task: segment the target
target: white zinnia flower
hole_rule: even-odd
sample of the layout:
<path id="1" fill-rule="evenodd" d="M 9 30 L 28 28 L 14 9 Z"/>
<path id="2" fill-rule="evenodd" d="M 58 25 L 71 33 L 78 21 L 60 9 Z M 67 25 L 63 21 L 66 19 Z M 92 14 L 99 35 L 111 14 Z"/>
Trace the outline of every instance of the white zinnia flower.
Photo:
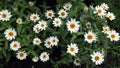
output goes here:
<path id="1" fill-rule="evenodd" d="M 20 48 L 21 48 L 20 43 L 17 41 L 12 41 L 10 44 L 10 46 L 11 50 L 16 51 Z"/>
<path id="2" fill-rule="evenodd" d="M 18 55 L 16 57 L 21 60 L 22 60 L 26 59 L 27 55 L 28 54 L 24 51 L 18 51 L 18 53 L 15 53 Z"/>
<path id="3" fill-rule="evenodd" d="M 110 21 L 111 19 L 111 21 L 115 19 L 115 15 L 112 13 L 108 12 L 106 16 Z"/>
<path id="4" fill-rule="evenodd" d="M 73 6 L 72 5 L 71 3 L 67 3 L 62 7 L 66 10 L 71 10 L 69 9 Z"/>
<path id="5" fill-rule="evenodd" d="M 0 20 L 5 21 L 9 21 L 11 17 L 12 17 L 11 12 L 10 12 L 7 10 L 4 10 L 0 11 Z"/>
<path id="6" fill-rule="evenodd" d="M 110 38 L 111 41 L 119 41 L 120 38 L 119 33 L 118 34 L 115 30 L 111 30 L 111 32 L 110 30 L 107 37 Z"/>
<path id="7" fill-rule="evenodd" d="M 104 10 L 108 10 L 109 8 L 107 4 L 103 3 L 102 2 L 101 6 Z"/>
<path id="8" fill-rule="evenodd" d="M 68 32 L 69 30 L 71 33 L 75 33 L 78 32 L 80 25 L 79 26 L 79 21 L 76 21 L 76 19 L 72 19 L 66 23 L 67 25 Z"/>
<path id="9" fill-rule="evenodd" d="M 54 45 L 57 46 L 59 41 L 60 40 L 56 37 L 58 36 L 52 36 L 51 38 L 50 36 L 51 44 L 53 47 Z"/>
<path id="10" fill-rule="evenodd" d="M 79 51 L 77 44 L 73 43 L 72 42 L 69 46 L 68 44 L 67 53 L 69 53 L 74 56 L 75 56 L 76 53 L 78 53 L 78 49 Z"/>
<path id="11" fill-rule="evenodd" d="M 90 59 L 94 62 L 95 62 L 96 65 L 101 65 L 104 61 L 104 55 L 102 53 L 98 52 L 93 52 L 93 54 L 89 55 L 93 58 Z"/>
<path id="12" fill-rule="evenodd" d="M 92 43 L 92 42 L 97 40 L 96 34 L 91 31 L 87 32 L 89 33 L 85 33 L 84 38 L 85 36 L 85 41 L 89 42 L 87 43 Z"/>
<path id="13" fill-rule="evenodd" d="M 8 28 L 10 29 L 6 29 L 4 33 L 6 38 L 6 39 L 11 41 L 11 40 L 15 39 L 15 38 L 17 35 L 16 31 L 14 30 L 16 29 Z"/>
<path id="14" fill-rule="evenodd" d="M 109 26 L 105 26 L 104 25 L 103 30 L 102 32 L 106 34 L 108 34 L 110 30 Z"/>
<path id="15" fill-rule="evenodd" d="M 53 23 L 51 23 L 55 26 L 53 27 L 60 27 L 62 24 L 62 22 L 60 18 L 54 18 Z"/>
<path id="16" fill-rule="evenodd" d="M 16 21 L 16 23 L 21 24 L 23 23 L 21 18 L 18 18 Z"/>
<path id="17" fill-rule="evenodd" d="M 68 15 L 68 13 L 63 9 L 61 9 L 58 13 L 59 17 L 63 18 L 62 19 L 67 17 Z"/>
<path id="18" fill-rule="evenodd" d="M 52 39 L 48 38 L 44 41 L 45 44 L 43 45 L 47 48 L 51 48 L 52 44 L 51 45 L 51 40 Z"/>
<path id="19" fill-rule="evenodd" d="M 42 43 L 40 39 L 38 38 L 34 38 L 33 41 L 34 46 L 35 45 L 40 45 L 38 44 Z"/>
<path id="20" fill-rule="evenodd" d="M 33 30 L 35 33 L 39 33 L 40 31 L 40 26 L 41 25 L 37 24 L 33 26 Z"/>
<path id="21" fill-rule="evenodd" d="M 45 14 L 45 15 L 49 20 L 49 18 L 52 19 L 53 18 L 55 13 L 54 14 L 53 10 L 48 10 Z"/>
<path id="22" fill-rule="evenodd" d="M 47 22 L 42 20 L 38 22 L 40 23 L 39 24 L 40 30 L 46 30 L 47 24 Z"/>
<path id="23" fill-rule="evenodd" d="M 49 60 L 49 54 L 46 52 L 45 52 L 41 53 L 41 55 L 39 57 L 42 62 L 45 62 Z"/>
<path id="24" fill-rule="evenodd" d="M 106 15 L 106 11 L 100 6 L 96 6 L 95 9 L 94 13 L 97 13 L 100 17 L 101 15 L 101 17 Z"/>
<path id="25" fill-rule="evenodd" d="M 40 18 L 38 14 L 33 13 L 33 14 L 30 15 L 30 20 L 34 22 L 38 21 Z"/>
<path id="26" fill-rule="evenodd" d="M 74 60 L 74 64 L 77 66 L 78 66 L 82 65 L 80 64 L 80 60 L 81 59 L 77 58 Z"/>
<path id="27" fill-rule="evenodd" d="M 39 58 L 40 57 L 33 57 L 32 60 L 34 62 L 38 62 Z"/>

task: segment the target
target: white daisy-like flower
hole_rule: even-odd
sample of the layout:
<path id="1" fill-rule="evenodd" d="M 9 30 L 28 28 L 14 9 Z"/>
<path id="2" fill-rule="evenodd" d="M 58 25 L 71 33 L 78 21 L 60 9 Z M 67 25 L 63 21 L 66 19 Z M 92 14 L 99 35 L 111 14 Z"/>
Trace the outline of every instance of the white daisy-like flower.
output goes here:
<path id="1" fill-rule="evenodd" d="M 40 25 L 38 24 L 37 24 L 33 26 L 33 30 L 35 33 L 39 33 L 41 28 L 40 29 Z"/>
<path id="2" fill-rule="evenodd" d="M 45 52 L 41 53 L 41 55 L 39 57 L 42 62 L 45 62 L 49 60 L 49 54 L 46 52 Z"/>
<path id="3" fill-rule="evenodd" d="M 40 18 L 38 14 L 33 13 L 33 14 L 30 15 L 30 20 L 34 22 L 38 21 Z"/>
<path id="4" fill-rule="evenodd" d="M 106 16 L 110 21 L 111 19 L 111 21 L 115 19 L 115 15 L 112 13 L 108 12 Z"/>
<path id="5" fill-rule="evenodd" d="M 62 22 L 60 18 L 54 18 L 53 23 L 51 23 L 55 26 L 53 27 L 60 27 L 62 24 Z"/>
<path id="6" fill-rule="evenodd" d="M 21 48 L 20 43 L 17 41 L 12 41 L 10 44 L 10 46 L 11 50 L 16 51 Z"/>
<path id="7" fill-rule="evenodd" d="M 80 64 L 80 60 L 81 59 L 77 58 L 74 60 L 74 64 L 77 66 L 78 66 L 82 65 Z"/>
<path id="8" fill-rule="evenodd" d="M 71 33 L 75 33 L 78 32 L 80 25 L 79 26 L 79 21 L 76 21 L 76 19 L 72 19 L 66 23 L 67 25 L 68 32 L 69 30 Z"/>
<path id="9" fill-rule="evenodd" d="M 58 13 L 59 17 L 63 18 L 62 19 L 67 17 L 68 16 L 68 12 L 67 12 L 63 9 L 61 9 Z"/>
<path id="10" fill-rule="evenodd" d="M 93 58 L 90 59 L 94 62 L 95 62 L 96 65 L 101 65 L 104 61 L 104 55 L 102 53 L 98 52 L 93 52 L 93 54 L 89 55 Z"/>
<path id="11" fill-rule="evenodd" d="M 48 38 L 44 41 L 45 44 L 43 45 L 47 48 L 51 48 L 52 47 L 51 40 L 52 39 Z"/>
<path id="12" fill-rule="evenodd" d="M 6 29 L 4 33 L 6 38 L 6 39 L 11 41 L 11 40 L 15 39 L 16 35 L 17 37 L 17 31 L 16 33 L 15 29 L 9 28 L 10 29 Z"/>
<path id="13" fill-rule="evenodd" d="M 49 20 L 49 18 L 52 19 L 53 18 L 55 13 L 54 14 L 53 10 L 48 10 L 45 14 L 45 15 Z"/>
<path id="14" fill-rule="evenodd" d="M 34 62 L 38 62 L 39 58 L 40 57 L 33 57 L 32 60 Z"/>
<path id="15" fill-rule="evenodd" d="M 84 38 L 85 36 L 85 41 L 89 42 L 87 43 L 92 43 L 92 42 L 97 40 L 96 34 L 91 31 L 87 32 L 89 33 L 85 33 Z"/>
<path id="16" fill-rule="evenodd" d="M 108 10 L 109 8 L 107 4 L 103 3 L 102 2 L 101 6 L 104 10 Z"/>
<path id="17" fill-rule="evenodd" d="M 119 33 L 118 34 L 115 30 L 111 30 L 111 32 L 110 30 L 107 37 L 110 38 L 111 41 L 119 41 L 120 38 Z"/>
<path id="18" fill-rule="evenodd" d="M 106 34 L 108 34 L 110 30 L 109 26 L 105 26 L 104 25 L 103 30 L 102 32 Z"/>
<path id="19" fill-rule="evenodd" d="M 38 22 L 40 23 L 39 24 L 40 30 L 46 30 L 47 24 L 47 22 L 42 20 Z"/>
<path id="20" fill-rule="evenodd" d="M 40 39 L 38 38 L 34 38 L 33 41 L 34 46 L 35 45 L 40 45 L 38 44 L 42 43 Z"/>
<path id="21" fill-rule="evenodd" d="M 69 9 L 73 6 L 72 5 L 71 3 L 67 3 L 62 7 L 66 10 L 71 10 Z"/>
<path id="22" fill-rule="evenodd" d="M 105 16 L 106 15 L 106 11 L 100 6 L 96 6 L 95 9 L 94 13 L 96 13 L 100 16 Z"/>
<path id="23" fill-rule="evenodd" d="M 11 12 L 10 12 L 7 10 L 4 10 L 0 11 L 0 20 L 5 21 L 9 21 L 11 17 L 12 17 Z"/>
<path id="24" fill-rule="evenodd" d="M 78 53 L 78 49 L 79 51 L 77 44 L 73 43 L 72 42 L 69 46 L 68 44 L 67 53 L 69 53 L 73 56 L 75 56 L 76 53 Z"/>
<path id="25" fill-rule="evenodd" d="M 18 18 L 16 21 L 16 23 L 21 24 L 23 23 L 21 18 Z"/>
<path id="26" fill-rule="evenodd" d="M 16 57 L 21 60 L 22 60 L 26 59 L 27 55 L 28 54 L 24 51 L 18 51 L 18 53 L 15 53 L 18 55 Z"/>
<path id="27" fill-rule="evenodd" d="M 52 47 L 53 46 L 57 46 L 59 41 L 60 40 L 56 37 L 58 36 L 53 36 L 51 37 L 50 38 Z"/>

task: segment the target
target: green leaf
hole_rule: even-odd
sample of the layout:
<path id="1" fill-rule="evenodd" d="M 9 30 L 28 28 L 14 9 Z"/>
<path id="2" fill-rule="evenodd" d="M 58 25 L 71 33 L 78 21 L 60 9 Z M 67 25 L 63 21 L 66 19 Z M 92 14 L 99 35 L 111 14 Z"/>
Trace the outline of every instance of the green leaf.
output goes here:
<path id="1" fill-rule="evenodd" d="M 75 34 L 73 34 L 71 41 L 72 43 L 77 37 L 77 35 Z"/>
<path id="2" fill-rule="evenodd" d="M 31 54 L 34 56 L 38 56 L 38 54 L 34 51 L 32 49 Z"/>

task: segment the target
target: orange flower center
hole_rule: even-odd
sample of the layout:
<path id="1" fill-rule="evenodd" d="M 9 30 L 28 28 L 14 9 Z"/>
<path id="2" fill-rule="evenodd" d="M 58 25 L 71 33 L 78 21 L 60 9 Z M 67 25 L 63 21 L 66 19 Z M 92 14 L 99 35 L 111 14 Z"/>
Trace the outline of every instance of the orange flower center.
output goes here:
<path id="1" fill-rule="evenodd" d="M 100 9 L 98 9 L 98 13 L 102 13 L 102 10 Z"/>
<path id="2" fill-rule="evenodd" d="M 97 61 L 101 58 L 99 56 L 95 56 L 95 60 Z"/>
<path id="3" fill-rule="evenodd" d="M 108 31 L 108 29 L 105 29 L 105 31 Z"/>
<path id="4" fill-rule="evenodd" d="M 109 19 L 113 17 L 111 15 L 107 17 L 109 18 Z"/>
<path id="5" fill-rule="evenodd" d="M 6 13 L 2 14 L 2 18 L 6 18 L 8 16 L 5 14 Z"/>
<path id="6" fill-rule="evenodd" d="M 13 32 L 9 32 L 8 34 L 9 36 L 13 36 Z"/>
<path id="7" fill-rule="evenodd" d="M 36 19 L 38 17 L 34 16 L 33 15 L 33 19 Z"/>
<path id="8" fill-rule="evenodd" d="M 57 41 L 54 39 L 51 41 L 55 43 Z"/>
<path id="9" fill-rule="evenodd" d="M 72 29 L 75 28 L 75 24 L 73 23 L 71 24 L 70 25 L 70 26 Z"/>
<path id="10" fill-rule="evenodd" d="M 48 16 L 52 16 L 52 13 L 49 13 Z"/>
<path id="11" fill-rule="evenodd" d="M 46 43 L 49 45 L 52 43 L 49 41 Z"/>
<path id="12" fill-rule="evenodd" d="M 88 35 L 87 37 L 88 39 L 92 39 L 94 37 L 92 35 Z"/>
<path id="13" fill-rule="evenodd" d="M 65 14 L 65 12 L 62 12 L 61 15 L 64 16 Z"/>
<path id="14" fill-rule="evenodd" d="M 39 40 L 36 40 L 36 43 L 39 43 Z"/>
<path id="15" fill-rule="evenodd" d="M 43 54 L 43 58 L 46 58 L 48 56 L 44 55 Z"/>
<path id="16" fill-rule="evenodd" d="M 56 21 L 56 24 L 59 24 L 59 21 Z"/>
<path id="17" fill-rule="evenodd" d="M 44 24 L 41 24 L 41 27 L 44 27 Z"/>
<path id="18" fill-rule="evenodd" d="M 14 44 L 13 47 L 16 48 L 17 46 L 17 44 Z"/>
<path id="19" fill-rule="evenodd" d="M 69 8 L 69 5 L 66 5 L 66 8 Z"/>
<path id="20" fill-rule="evenodd" d="M 113 34 L 112 33 L 111 38 L 115 38 L 115 34 Z"/>
<path id="21" fill-rule="evenodd" d="M 72 47 L 70 49 L 71 52 L 74 52 L 75 49 Z"/>
<path id="22" fill-rule="evenodd" d="M 24 55 L 24 53 L 20 53 L 20 57 L 23 57 Z"/>

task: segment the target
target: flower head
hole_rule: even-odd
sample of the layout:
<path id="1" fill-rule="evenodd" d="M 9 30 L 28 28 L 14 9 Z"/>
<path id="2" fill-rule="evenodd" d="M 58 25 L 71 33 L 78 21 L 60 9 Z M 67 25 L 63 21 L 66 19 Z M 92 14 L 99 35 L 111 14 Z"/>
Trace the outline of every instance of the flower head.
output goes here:
<path id="1" fill-rule="evenodd" d="M 38 38 L 34 38 L 33 41 L 34 46 L 35 45 L 40 45 L 38 44 L 42 43 L 40 39 Z"/>
<path id="2" fill-rule="evenodd" d="M 100 6 L 96 6 L 95 9 L 94 13 L 96 13 L 100 16 L 105 16 L 106 15 L 106 11 Z"/>
<path id="3" fill-rule="evenodd" d="M 106 34 L 108 34 L 110 30 L 109 26 L 104 26 L 103 29 L 102 33 L 103 32 Z"/>
<path id="4" fill-rule="evenodd" d="M 62 22 L 60 18 L 54 18 L 53 23 L 51 23 L 55 26 L 53 27 L 60 27 L 62 24 Z"/>
<path id="5" fill-rule="evenodd" d="M 38 14 L 33 13 L 33 14 L 30 15 L 30 20 L 34 22 L 38 21 L 40 18 Z"/>
<path id="6" fill-rule="evenodd" d="M 108 12 L 106 16 L 110 21 L 111 19 L 111 21 L 115 19 L 115 15 L 112 13 Z"/>
<path id="7" fill-rule="evenodd" d="M 38 22 L 40 23 L 39 24 L 40 30 L 46 30 L 47 24 L 47 22 L 42 20 Z"/>
<path id="8" fill-rule="evenodd" d="M 11 50 L 16 51 L 21 48 L 20 43 L 16 41 L 12 41 L 10 44 L 10 46 Z"/>
<path id="9" fill-rule="evenodd" d="M 50 38 L 47 38 L 44 42 L 45 44 L 43 45 L 47 48 L 51 48 L 52 46 L 52 44 L 50 43 L 52 43 Z"/>
<path id="10" fill-rule="evenodd" d="M 53 10 L 48 10 L 45 14 L 45 15 L 49 20 L 49 18 L 52 19 L 53 18 L 55 13 L 54 14 Z"/>
<path id="11" fill-rule="evenodd" d="M 41 52 L 40 59 L 42 62 L 45 62 L 49 60 L 49 54 L 47 52 L 43 52 L 42 54 Z"/>
<path id="12" fill-rule="evenodd" d="M 53 45 L 57 46 L 59 41 L 57 37 L 58 36 L 54 36 L 50 37 L 52 47 L 53 46 L 55 46 Z"/>
<path id="13" fill-rule="evenodd" d="M 109 8 L 107 4 L 103 3 L 102 2 L 101 6 L 104 10 L 108 10 Z"/>
<path id="14" fill-rule="evenodd" d="M 67 17 L 68 15 L 68 13 L 63 9 L 61 9 L 58 13 L 59 17 L 63 18 L 62 19 Z"/>
<path id="15" fill-rule="evenodd" d="M 69 9 L 73 6 L 72 5 L 71 3 L 67 3 L 62 7 L 66 10 L 71 10 Z"/>
<path id="16" fill-rule="evenodd" d="M 16 21 L 16 23 L 21 24 L 23 23 L 21 18 L 18 18 Z"/>
<path id="17" fill-rule="evenodd" d="M 78 66 L 82 65 L 80 64 L 80 60 L 81 59 L 77 58 L 74 60 L 74 64 L 77 66 Z"/>
<path id="18" fill-rule="evenodd" d="M 15 53 L 18 55 L 16 57 L 21 60 L 22 60 L 26 59 L 27 55 L 28 54 L 24 51 L 18 51 L 18 53 Z"/>
<path id="19" fill-rule="evenodd" d="M 32 60 L 34 62 L 38 62 L 39 58 L 40 57 L 33 57 Z"/>

